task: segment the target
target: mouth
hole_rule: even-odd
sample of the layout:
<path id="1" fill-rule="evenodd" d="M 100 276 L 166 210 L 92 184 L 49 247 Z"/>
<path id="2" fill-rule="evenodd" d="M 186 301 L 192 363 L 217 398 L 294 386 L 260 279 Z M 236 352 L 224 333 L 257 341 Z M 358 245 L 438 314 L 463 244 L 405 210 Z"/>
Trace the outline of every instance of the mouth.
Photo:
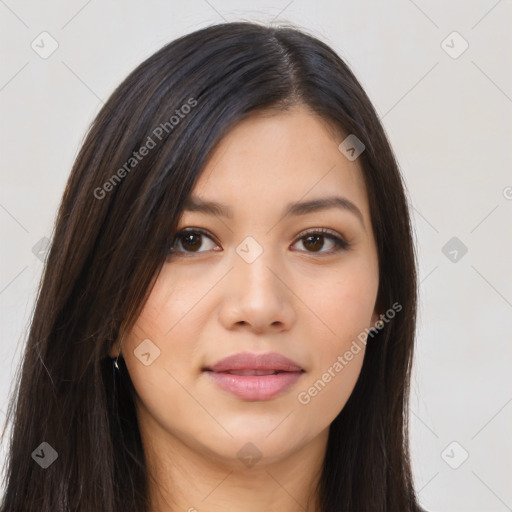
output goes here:
<path id="1" fill-rule="evenodd" d="M 258 354 L 242 353 L 223 359 L 212 366 L 203 368 L 203 370 L 215 384 L 223 390 L 245 401 L 262 401 L 272 399 L 283 393 L 299 380 L 305 371 L 295 362 L 277 353 Z"/>
<path id="2" fill-rule="evenodd" d="M 289 372 L 274 370 L 263 370 L 249 369 L 244 370 L 234 370 L 219 372 L 215 373 L 222 373 L 234 375 L 245 376 L 259 376 L 274 375 L 282 373 L 287 373 Z"/>

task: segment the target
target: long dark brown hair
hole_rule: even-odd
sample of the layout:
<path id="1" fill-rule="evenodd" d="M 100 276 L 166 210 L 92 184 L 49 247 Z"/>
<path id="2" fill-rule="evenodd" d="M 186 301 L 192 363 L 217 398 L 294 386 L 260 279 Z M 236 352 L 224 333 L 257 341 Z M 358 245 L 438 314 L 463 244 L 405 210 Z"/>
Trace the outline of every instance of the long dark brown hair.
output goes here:
<path id="1" fill-rule="evenodd" d="M 210 26 L 172 41 L 137 67 L 115 90 L 91 126 L 67 182 L 48 253 L 24 353 L 16 378 L 16 390 L 9 403 L 6 425 L 12 424 L 4 478 L 5 492 L 0 512 L 27 511 L 50 512 L 148 512 L 148 474 L 133 400 L 134 389 L 122 357 L 119 361 L 120 375 L 115 379 L 109 354 L 112 344 L 132 328 L 167 256 L 185 202 L 215 146 L 234 125 L 253 111 L 305 105 L 347 134 L 353 134 L 366 145 L 360 157 L 378 252 L 380 278 L 377 303 L 381 313 L 397 301 L 404 309 L 368 342 L 360 377 L 345 407 L 332 423 L 319 490 L 322 512 L 362 511 L 416 512 L 420 509 L 414 492 L 408 445 L 408 398 L 416 319 L 417 295 L 416 261 L 405 188 L 392 151 L 371 102 L 346 64 L 327 44 L 292 26 L 269 27 L 257 23 L 239 22 Z M 45 441 L 58 453 L 58 458 L 44 470 L 31 455 Z"/>

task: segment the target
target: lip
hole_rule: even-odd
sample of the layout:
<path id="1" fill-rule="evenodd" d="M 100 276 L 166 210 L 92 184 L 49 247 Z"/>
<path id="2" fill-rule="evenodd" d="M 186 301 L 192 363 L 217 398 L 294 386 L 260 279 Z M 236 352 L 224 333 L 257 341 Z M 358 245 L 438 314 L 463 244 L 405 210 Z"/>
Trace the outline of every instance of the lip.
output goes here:
<path id="1" fill-rule="evenodd" d="M 302 375 L 304 371 L 299 365 L 290 359 L 277 353 L 254 354 L 250 353 L 240 353 L 225 358 L 210 366 L 203 368 L 204 372 L 222 389 L 244 400 L 251 401 L 260 401 L 269 400 L 278 396 L 294 384 Z"/>

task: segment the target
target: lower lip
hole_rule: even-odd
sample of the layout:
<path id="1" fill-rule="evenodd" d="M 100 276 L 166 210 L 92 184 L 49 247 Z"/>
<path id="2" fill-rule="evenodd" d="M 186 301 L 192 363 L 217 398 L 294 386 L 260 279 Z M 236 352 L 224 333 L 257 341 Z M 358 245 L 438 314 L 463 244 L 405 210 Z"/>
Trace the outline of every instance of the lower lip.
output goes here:
<path id="1" fill-rule="evenodd" d="M 301 376 L 303 372 L 285 372 L 276 374 L 260 376 L 246 376 L 208 371 L 208 374 L 220 388 L 244 400 L 251 401 L 260 401 L 269 400 L 279 395 L 294 384 Z"/>

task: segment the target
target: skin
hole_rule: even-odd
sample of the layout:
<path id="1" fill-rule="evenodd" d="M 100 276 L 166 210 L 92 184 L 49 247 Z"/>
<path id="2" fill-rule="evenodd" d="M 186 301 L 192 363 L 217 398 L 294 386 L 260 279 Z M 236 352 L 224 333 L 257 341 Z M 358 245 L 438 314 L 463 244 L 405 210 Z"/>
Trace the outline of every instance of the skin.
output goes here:
<path id="1" fill-rule="evenodd" d="M 149 481 L 152 512 L 199 511 L 319 511 L 315 490 L 325 453 L 329 425 L 343 408 L 358 379 L 364 355 L 364 343 L 359 343 L 360 351 L 305 405 L 298 400 L 298 393 L 306 391 L 345 353 L 363 330 L 374 326 L 379 317 L 376 302 L 379 281 L 377 252 L 362 171 L 357 159 L 351 163 L 337 148 L 345 136 L 301 105 L 286 111 L 260 112 L 249 117 L 232 129 L 215 149 L 193 191 L 194 196 L 223 203 L 233 210 L 233 219 L 196 212 L 184 212 L 177 229 L 200 228 L 208 231 L 212 237 L 197 235 L 193 243 L 177 242 L 183 256 L 173 256 L 164 264 L 148 300 L 133 329 L 121 344 L 121 351 L 137 393 L 136 406 L 149 470 L 155 479 Z M 245 401 L 220 389 L 201 369 L 237 352 L 277 352 L 297 362 L 305 370 L 299 381 L 282 394 L 268 401 Z M 336 208 L 283 218 L 282 212 L 289 202 L 310 200 L 339 194 L 353 202 L 362 213 L 362 223 L 354 213 Z M 333 253 L 335 246 L 328 236 L 308 243 L 302 231 L 328 227 L 352 245 Z M 133 352 L 144 339 L 149 339 L 160 349 L 160 355 L 146 367 Z M 235 250 L 248 235 L 255 239 L 264 252 L 249 264 Z M 253 444 L 244 450 L 262 456 L 251 468 L 236 455 L 248 442 Z M 119 353 L 116 345 L 111 354 L 115 357 Z"/>

